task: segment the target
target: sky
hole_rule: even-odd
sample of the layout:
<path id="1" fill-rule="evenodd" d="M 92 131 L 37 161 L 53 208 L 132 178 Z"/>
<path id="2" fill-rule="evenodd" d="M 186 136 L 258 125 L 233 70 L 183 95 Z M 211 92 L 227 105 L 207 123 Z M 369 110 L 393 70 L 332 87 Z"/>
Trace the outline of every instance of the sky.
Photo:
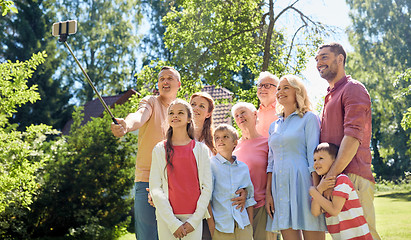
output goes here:
<path id="1" fill-rule="evenodd" d="M 349 7 L 344 0 L 302 0 L 300 5 L 296 5 L 307 14 L 312 15 L 317 20 L 332 26 L 338 27 L 340 30 L 335 34 L 326 39 L 325 42 L 329 42 L 334 41 L 342 44 L 346 51 L 352 51 L 352 47 L 349 43 L 347 34 L 345 32 L 346 28 L 351 25 L 351 22 L 348 15 L 349 11 Z M 327 81 L 321 78 L 316 68 L 316 64 L 314 56 L 310 57 L 305 69 L 301 74 L 308 80 L 305 82 L 309 96 L 315 109 L 318 103 L 322 103 L 322 99 L 326 94 L 326 90 L 328 86 Z"/>

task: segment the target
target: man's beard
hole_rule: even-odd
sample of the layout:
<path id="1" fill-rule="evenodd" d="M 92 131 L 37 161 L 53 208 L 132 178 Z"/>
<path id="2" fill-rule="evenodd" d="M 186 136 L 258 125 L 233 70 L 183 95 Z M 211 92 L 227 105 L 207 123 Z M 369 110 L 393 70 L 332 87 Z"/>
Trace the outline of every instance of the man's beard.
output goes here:
<path id="1" fill-rule="evenodd" d="M 330 81 L 334 80 L 337 75 L 337 71 L 334 71 L 334 66 L 337 66 L 337 62 L 335 59 L 334 62 L 330 65 L 328 65 L 328 69 L 326 69 L 326 70 L 322 75 L 320 74 L 322 78 L 327 79 L 325 80 Z"/>

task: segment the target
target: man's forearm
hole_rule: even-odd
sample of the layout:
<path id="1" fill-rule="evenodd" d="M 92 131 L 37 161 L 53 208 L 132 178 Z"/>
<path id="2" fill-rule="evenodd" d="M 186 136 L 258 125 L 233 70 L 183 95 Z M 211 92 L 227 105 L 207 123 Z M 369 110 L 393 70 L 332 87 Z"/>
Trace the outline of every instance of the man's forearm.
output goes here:
<path id="1" fill-rule="evenodd" d="M 146 109 L 141 109 L 134 113 L 130 113 L 125 119 L 126 124 L 127 126 L 126 130 L 127 132 L 131 132 L 136 130 L 138 129 L 149 119 L 151 112 Z"/>
<path id="2" fill-rule="evenodd" d="M 351 161 L 357 152 L 360 143 L 359 142 L 356 138 L 349 136 L 345 135 L 342 140 L 341 145 L 340 145 L 337 157 L 326 176 L 336 176 L 342 172 L 348 165 Z"/>

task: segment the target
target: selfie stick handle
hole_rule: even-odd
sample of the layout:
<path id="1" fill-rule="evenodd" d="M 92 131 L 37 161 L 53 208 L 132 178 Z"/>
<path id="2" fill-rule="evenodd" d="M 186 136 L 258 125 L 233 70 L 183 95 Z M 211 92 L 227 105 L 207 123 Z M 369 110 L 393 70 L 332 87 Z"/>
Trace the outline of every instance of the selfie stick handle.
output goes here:
<path id="1" fill-rule="evenodd" d="M 117 124 L 119 124 L 118 123 L 106 103 L 102 98 L 101 96 L 93 84 L 90 78 L 86 72 L 83 68 L 78 60 L 75 56 L 73 52 L 69 46 L 66 41 L 67 39 L 67 35 L 65 34 L 61 35 L 59 40 L 60 42 L 64 42 L 65 46 L 66 46 L 78 65 L 82 71 L 87 80 L 89 84 L 97 95 L 98 98 L 102 104 L 105 109 L 111 117 L 114 123 Z"/>

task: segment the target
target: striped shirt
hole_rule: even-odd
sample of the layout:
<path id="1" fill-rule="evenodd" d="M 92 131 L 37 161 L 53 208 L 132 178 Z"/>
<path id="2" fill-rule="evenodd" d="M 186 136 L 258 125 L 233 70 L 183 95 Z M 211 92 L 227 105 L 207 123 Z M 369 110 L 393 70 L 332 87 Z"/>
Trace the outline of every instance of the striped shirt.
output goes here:
<path id="1" fill-rule="evenodd" d="M 332 216 L 327 213 L 325 214 L 326 218 L 326 222 L 328 230 L 334 240 L 349 240 L 347 239 L 356 240 L 372 240 L 372 237 L 369 231 L 368 225 L 364 217 L 363 210 L 360 201 L 352 183 L 348 176 L 344 174 L 337 175 L 336 184 L 334 188 L 333 196 L 338 196 L 347 199 L 340 213 L 336 216 Z"/>

